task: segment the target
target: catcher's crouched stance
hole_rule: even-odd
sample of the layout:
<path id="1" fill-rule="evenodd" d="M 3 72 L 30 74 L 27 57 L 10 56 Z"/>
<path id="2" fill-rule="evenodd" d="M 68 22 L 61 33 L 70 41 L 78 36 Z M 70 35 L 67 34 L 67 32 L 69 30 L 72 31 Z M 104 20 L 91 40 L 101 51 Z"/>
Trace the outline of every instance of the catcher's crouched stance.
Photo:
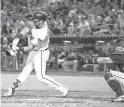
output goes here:
<path id="1" fill-rule="evenodd" d="M 111 100 L 114 101 L 124 101 L 124 54 L 119 54 L 121 55 L 117 54 L 113 54 L 109 57 L 111 58 L 107 60 L 112 62 L 110 63 L 116 63 L 120 71 L 119 73 L 119 71 L 115 71 L 110 69 L 106 70 L 104 74 L 104 77 L 108 84 L 111 88 L 116 94 L 116 98 Z M 104 59 L 100 59 L 99 57 L 98 62 L 98 63 L 102 63 L 100 62 L 105 60 Z"/>
<path id="2" fill-rule="evenodd" d="M 101 64 L 99 63 L 112 64 L 112 63 L 116 64 L 120 71 L 116 71 L 109 69 L 106 70 L 104 74 L 104 77 L 110 87 L 116 94 L 116 98 L 114 99 L 112 99 L 112 101 L 121 102 L 119 101 L 124 101 L 124 47 L 122 46 L 116 46 L 115 49 L 116 50 L 107 57 L 99 57 L 94 59 L 86 60 L 87 63 L 91 63 L 94 64 L 98 63 Z M 122 38 L 122 40 L 124 44 L 124 40 Z"/>
<path id="3" fill-rule="evenodd" d="M 46 68 L 46 63 L 49 57 L 49 52 L 48 48 L 49 42 L 49 31 L 46 20 L 46 13 L 42 12 L 43 11 L 38 11 L 33 14 L 33 21 L 35 26 L 34 28 L 30 30 L 30 37 L 29 46 L 27 47 L 15 47 L 16 50 L 24 51 L 30 51 L 29 55 L 27 59 L 26 64 L 21 73 L 17 78 L 16 80 L 11 86 L 8 90 L 9 91 L 2 96 L 10 97 L 14 95 L 16 90 L 27 78 L 33 69 L 35 69 L 36 74 L 37 78 L 39 81 L 44 83 L 55 89 L 56 89 L 63 93 L 63 97 L 65 97 L 67 95 L 69 88 L 67 86 L 60 84 L 50 77 L 45 74 Z M 22 34 L 24 37 L 25 32 L 29 31 L 27 30 L 23 31 L 21 32 L 23 32 Z"/>

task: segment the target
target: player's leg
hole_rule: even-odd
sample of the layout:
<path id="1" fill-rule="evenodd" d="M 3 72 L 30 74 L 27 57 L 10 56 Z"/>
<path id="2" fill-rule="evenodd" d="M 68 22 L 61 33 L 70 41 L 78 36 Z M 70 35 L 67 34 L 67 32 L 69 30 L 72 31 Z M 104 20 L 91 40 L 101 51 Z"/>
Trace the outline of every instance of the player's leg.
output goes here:
<path id="1" fill-rule="evenodd" d="M 71 64 L 70 61 L 67 61 L 63 63 L 62 66 L 64 69 L 65 70 L 70 70 L 69 65 Z"/>
<path id="2" fill-rule="evenodd" d="M 48 76 L 47 76 L 45 72 L 46 72 L 46 63 L 49 57 L 49 50 L 46 51 L 38 52 L 33 61 L 34 62 L 35 72 L 36 70 L 36 75 L 39 81 L 40 81 L 55 89 L 60 90 L 58 91 L 63 92 L 63 96 L 66 96 L 68 92 L 68 90 L 69 90 L 67 86 L 64 86 L 57 82 L 52 78 Z"/>
<path id="3" fill-rule="evenodd" d="M 17 88 L 26 80 L 28 76 L 34 68 L 33 65 L 33 63 L 31 62 L 27 64 L 23 69 L 23 70 L 17 78 L 12 84 L 9 88 L 8 91 L 2 96 L 9 97 L 10 97 L 14 95 Z"/>
<path id="4" fill-rule="evenodd" d="M 27 62 L 25 66 L 22 71 L 13 84 L 9 87 L 8 92 L 3 95 L 4 96 L 10 97 L 14 95 L 15 94 L 15 90 L 25 81 L 31 72 L 34 68 L 33 63 L 30 59 L 31 57 L 29 57 L 33 55 L 31 54 L 30 54 L 27 60 Z M 30 60 L 30 63 L 29 61 Z"/>
<path id="5" fill-rule="evenodd" d="M 72 61 L 73 65 L 73 69 L 74 71 L 77 70 L 77 65 L 78 61 L 76 60 L 74 60 Z"/>
<path id="6" fill-rule="evenodd" d="M 120 101 L 124 100 L 123 98 L 122 100 L 122 95 L 124 98 L 124 73 L 122 73 L 118 71 L 114 71 L 109 69 L 109 70 L 106 71 L 104 75 L 105 79 L 106 80 L 108 84 L 111 88 L 116 94 L 116 99 L 113 101 Z"/>
<path id="7" fill-rule="evenodd" d="M 94 64 L 93 68 L 93 72 L 99 72 L 99 70 L 100 64 Z"/>

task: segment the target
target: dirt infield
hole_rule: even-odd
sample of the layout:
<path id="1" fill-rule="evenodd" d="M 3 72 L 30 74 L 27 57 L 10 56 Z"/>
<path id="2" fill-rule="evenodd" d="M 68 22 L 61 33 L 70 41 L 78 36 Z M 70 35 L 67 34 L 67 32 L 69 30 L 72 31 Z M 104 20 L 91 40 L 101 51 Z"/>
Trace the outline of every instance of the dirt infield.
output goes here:
<path id="1" fill-rule="evenodd" d="M 124 107 L 124 103 L 122 102 L 118 103 L 112 102 L 109 99 L 114 97 L 114 94 L 110 92 L 109 93 L 105 92 L 90 92 L 74 91 L 70 91 L 67 97 L 63 98 L 61 97 L 61 93 L 57 92 L 59 91 L 49 90 L 40 90 L 30 91 L 20 90 L 22 91 L 17 91 L 16 95 L 12 97 L 6 98 L 8 97 L 2 97 L 1 100 L 1 107 Z M 4 91 L 2 91 L 2 94 L 6 92 Z"/>
<path id="2" fill-rule="evenodd" d="M 110 99 L 115 97 L 115 94 L 110 88 L 107 84 L 102 75 L 92 74 L 84 74 L 86 73 L 78 74 L 74 74 L 73 76 L 68 73 L 68 76 L 66 72 L 65 75 L 62 75 L 55 73 L 49 76 L 53 77 L 56 80 L 65 85 L 69 86 L 70 90 L 68 95 L 66 98 L 62 98 L 60 93 L 43 84 L 38 81 L 37 80 L 35 75 L 33 74 L 30 75 L 25 83 L 21 86 L 19 88 L 15 96 L 7 98 L 6 97 L 2 97 L 1 100 L 1 107 L 124 107 L 124 102 L 117 103 L 113 102 L 110 101 Z M 18 75 L 20 73 L 12 73 L 14 72 L 9 73 L 5 73 L 3 72 L 1 76 L 1 90 L 2 88 L 1 94 L 5 93 L 8 88 L 13 82 Z"/>

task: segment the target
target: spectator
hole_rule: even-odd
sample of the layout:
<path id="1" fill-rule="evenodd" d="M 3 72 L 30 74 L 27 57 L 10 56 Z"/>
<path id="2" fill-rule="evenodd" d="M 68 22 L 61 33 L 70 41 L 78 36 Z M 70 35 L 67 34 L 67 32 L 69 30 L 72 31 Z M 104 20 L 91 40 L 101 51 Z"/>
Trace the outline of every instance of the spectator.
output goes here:
<path id="1" fill-rule="evenodd" d="M 92 28 L 92 34 L 96 35 L 96 34 L 98 34 L 100 30 L 100 26 L 102 25 L 102 17 L 101 16 L 96 16 L 96 22 Z M 97 33 L 98 32 L 98 33 Z"/>
<path id="2" fill-rule="evenodd" d="M 8 41 L 7 40 L 5 37 L 1 37 L 1 66 L 4 70 L 6 67 L 6 63 L 7 63 L 5 50 L 7 46 Z"/>
<path id="3" fill-rule="evenodd" d="M 93 72 L 99 72 L 100 64 L 94 64 L 93 67 Z M 95 52 L 92 56 L 94 57 L 92 58 L 96 58 L 100 56 L 96 53 Z"/>
<path id="4" fill-rule="evenodd" d="M 85 30 L 88 30 L 90 32 L 91 31 L 90 26 L 87 20 L 86 21 L 86 16 L 85 16 L 80 19 L 79 20 L 78 24 L 76 29 L 79 30 L 79 35 L 82 36 Z"/>
<path id="5" fill-rule="evenodd" d="M 50 69 L 54 68 L 55 61 L 55 57 L 52 55 L 49 60 L 48 63 L 49 61 L 49 65 Z"/>
<path id="6" fill-rule="evenodd" d="M 122 33 L 124 32 L 124 18 L 123 20 L 121 13 L 118 17 L 118 22 L 121 34 Z"/>
<path id="7" fill-rule="evenodd" d="M 124 0 L 121 0 L 121 7 L 124 11 Z"/>
<path id="8" fill-rule="evenodd" d="M 7 69 L 7 70 L 12 68 L 12 58 L 10 54 L 11 47 L 12 43 L 12 41 L 8 39 L 12 39 L 10 38 L 5 37 L 4 36 L 3 41 L 6 46 L 5 47 L 5 51 L 7 59 L 5 67 L 6 65 Z"/>
<path id="9" fill-rule="evenodd" d="M 68 29 L 68 34 L 66 35 L 71 36 L 75 35 L 74 34 L 75 28 L 74 29 L 74 24 L 72 23 L 70 23 Z"/>
<path id="10" fill-rule="evenodd" d="M 69 18 L 74 19 L 72 18 L 76 16 L 76 10 L 77 12 L 76 5 L 72 5 L 72 9 L 69 11 L 68 16 Z"/>
<path id="11" fill-rule="evenodd" d="M 72 50 L 69 55 L 68 55 L 66 60 L 62 65 L 62 66 L 64 69 L 65 70 L 69 71 L 74 70 L 72 71 L 77 71 L 77 62 L 78 64 L 76 52 Z M 72 66 L 72 70 L 71 68 Z"/>
<path id="12" fill-rule="evenodd" d="M 78 64 L 79 69 L 80 68 L 82 67 L 86 64 L 85 60 L 86 62 L 86 58 L 84 52 L 86 51 L 82 52 L 77 52 Z"/>
<path id="13" fill-rule="evenodd" d="M 62 68 L 62 64 L 66 62 L 66 58 L 67 56 L 65 52 L 61 52 L 58 56 L 58 67 L 61 68 Z"/>
<path id="14" fill-rule="evenodd" d="M 103 21 L 102 19 L 102 23 L 100 27 L 99 25 L 100 30 L 95 32 L 95 34 L 103 34 L 101 33 L 106 34 L 110 34 L 111 32 L 109 28 L 109 26 L 104 19 Z"/>
<path id="15" fill-rule="evenodd" d="M 59 30 L 59 26 L 61 28 L 63 23 L 61 22 L 63 21 L 59 21 L 58 18 L 58 17 L 54 19 L 53 17 L 51 21 L 52 23 L 51 29 L 52 31 L 55 35 L 60 35 L 62 33 L 60 29 Z"/>
<path id="16" fill-rule="evenodd" d="M 53 2 L 51 2 L 49 8 L 50 11 L 53 12 L 55 11 L 55 6 Z"/>
<path id="17" fill-rule="evenodd" d="M 18 44 L 19 47 L 26 46 L 28 46 L 28 38 L 26 37 L 21 37 Z M 28 52 L 19 52 L 19 54 L 20 58 L 22 54 L 23 66 L 27 63 L 26 62 L 28 56 Z M 18 59 L 19 60 L 22 58 Z"/>

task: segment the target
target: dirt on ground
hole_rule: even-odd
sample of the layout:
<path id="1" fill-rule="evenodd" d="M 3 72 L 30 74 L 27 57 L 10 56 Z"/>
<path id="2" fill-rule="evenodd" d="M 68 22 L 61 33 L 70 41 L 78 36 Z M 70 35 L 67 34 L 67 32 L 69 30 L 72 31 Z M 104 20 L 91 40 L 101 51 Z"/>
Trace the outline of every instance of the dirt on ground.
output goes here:
<path id="1" fill-rule="evenodd" d="M 17 91 L 15 96 L 11 97 L 1 97 L 1 107 L 124 107 L 124 102 L 111 102 L 110 98 L 114 98 L 115 95 L 113 93 L 109 92 L 92 92 L 74 91 L 70 91 L 67 97 L 63 98 L 61 94 L 57 91 L 51 90 L 38 90 L 40 91 L 36 90 L 32 91 L 20 90 L 22 91 Z M 2 94 L 6 92 L 2 90 L 1 93 Z"/>

